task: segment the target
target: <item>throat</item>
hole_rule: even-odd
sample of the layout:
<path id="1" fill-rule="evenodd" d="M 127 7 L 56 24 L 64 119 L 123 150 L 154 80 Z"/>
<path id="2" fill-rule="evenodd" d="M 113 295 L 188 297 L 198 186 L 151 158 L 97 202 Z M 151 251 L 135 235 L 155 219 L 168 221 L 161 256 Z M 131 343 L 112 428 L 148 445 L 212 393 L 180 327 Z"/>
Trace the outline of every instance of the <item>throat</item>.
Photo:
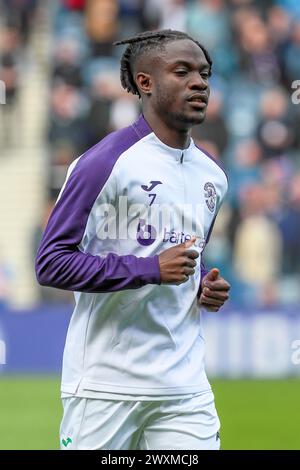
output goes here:
<path id="1" fill-rule="evenodd" d="M 157 116 L 154 116 L 150 113 L 144 113 L 145 118 L 148 123 L 155 134 L 163 143 L 170 147 L 183 150 L 189 147 L 191 139 L 191 129 L 180 130 L 175 127 L 168 124 Z"/>

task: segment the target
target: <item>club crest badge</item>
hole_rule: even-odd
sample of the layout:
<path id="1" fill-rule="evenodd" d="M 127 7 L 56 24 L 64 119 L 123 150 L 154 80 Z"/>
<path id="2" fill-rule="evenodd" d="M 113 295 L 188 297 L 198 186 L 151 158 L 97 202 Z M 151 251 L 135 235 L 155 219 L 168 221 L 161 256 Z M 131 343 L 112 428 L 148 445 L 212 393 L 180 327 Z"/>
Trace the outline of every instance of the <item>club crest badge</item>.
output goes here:
<path id="1" fill-rule="evenodd" d="M 214 212 L 216 205 L 216 200 L 217 196 L 216 194 L 216 190 L 213 184 L 209 182 L 206 182 L 204 186 L 204 195 L 207 207 L 212 212 Z"/>

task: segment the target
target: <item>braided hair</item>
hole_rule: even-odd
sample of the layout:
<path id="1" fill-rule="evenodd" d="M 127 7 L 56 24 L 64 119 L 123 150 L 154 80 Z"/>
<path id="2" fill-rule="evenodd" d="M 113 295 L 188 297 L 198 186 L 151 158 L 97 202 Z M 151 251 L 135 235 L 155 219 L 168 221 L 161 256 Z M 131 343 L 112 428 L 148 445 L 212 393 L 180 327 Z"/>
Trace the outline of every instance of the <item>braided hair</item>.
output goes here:
<path id="1" fill-rule="evenodd" d="M 172 41 L 188 39 L 198 45 L 203 52 L 210 67 L 209 71 L 211 74 L 212 60 L 206 49 L 196 40 L 195 40 L 187 34 L 183 32 L 169 29 L 157 31 L 149 31 L 143 32 L 133 37 L 120 41 L 114 42 L 113 46 L 123 45 L 128 44 L 121 58 L 120 76 L 122 87 L 129 92 L 136 95 L 141 96 L 133 76 L 133 67 L 137 58 L 147 52 L 157 49 L 163 50 L 166 43 Z"/>

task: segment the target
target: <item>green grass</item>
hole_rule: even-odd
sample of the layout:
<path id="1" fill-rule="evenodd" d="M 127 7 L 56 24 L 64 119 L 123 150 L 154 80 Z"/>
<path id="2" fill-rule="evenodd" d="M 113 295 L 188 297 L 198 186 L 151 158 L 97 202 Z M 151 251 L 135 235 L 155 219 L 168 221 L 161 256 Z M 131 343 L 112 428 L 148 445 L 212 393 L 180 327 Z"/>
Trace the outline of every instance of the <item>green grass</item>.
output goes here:
<path id="1" fill-rule="evenodd" d="M 8 450 L 13 449 L 59 449 L 59 440 L 58 433 L 62 410 L 60 399 L 60 383 L 59 379 L 50 377 L 22 378 L 0 378 L 0 450 L 4 449 Z"/>
<path id="2" fill-rule="evenodd" d="M 291 379 L 282 381 L 273 380 L 249 381 L 218 381 L 212 382 L 216 404 L 222 427 L 221 432 L 222 449 L 300 449 L 300 379 Z"/>
<path id="3" fill-rule="evenodd" d="M 221 433 L 222 449 L 300 449 L 300 433 L 299 429 L 300 417 L 300 380 L 291 380 L 281 381 L 234 381 L 216 380 L 212 382 L 216 403 L 222 426 Z M 58 434 L 62 410 L 59 395 L 59 379 L 48 377 L 23 378 L 4 377 L 0 379 L 0 449 L 55 449 L 59 448 Z"/>

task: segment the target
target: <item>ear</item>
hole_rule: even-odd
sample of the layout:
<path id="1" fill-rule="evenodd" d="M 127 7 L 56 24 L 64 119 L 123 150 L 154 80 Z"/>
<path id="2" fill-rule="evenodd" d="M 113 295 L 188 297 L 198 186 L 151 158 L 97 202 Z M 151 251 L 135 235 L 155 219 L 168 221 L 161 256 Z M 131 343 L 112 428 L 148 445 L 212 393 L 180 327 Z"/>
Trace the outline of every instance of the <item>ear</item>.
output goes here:
<path id="1" fill-rule="evenodd" d="M 136 75 L 135 80 L 136 78 L 136 84 L 141 94 L 145 94 L 149 96 L 151 95 L 152 86 L 153 84 L 152 79 L 150 74 L 142 72 L 138 72 Z"/>

